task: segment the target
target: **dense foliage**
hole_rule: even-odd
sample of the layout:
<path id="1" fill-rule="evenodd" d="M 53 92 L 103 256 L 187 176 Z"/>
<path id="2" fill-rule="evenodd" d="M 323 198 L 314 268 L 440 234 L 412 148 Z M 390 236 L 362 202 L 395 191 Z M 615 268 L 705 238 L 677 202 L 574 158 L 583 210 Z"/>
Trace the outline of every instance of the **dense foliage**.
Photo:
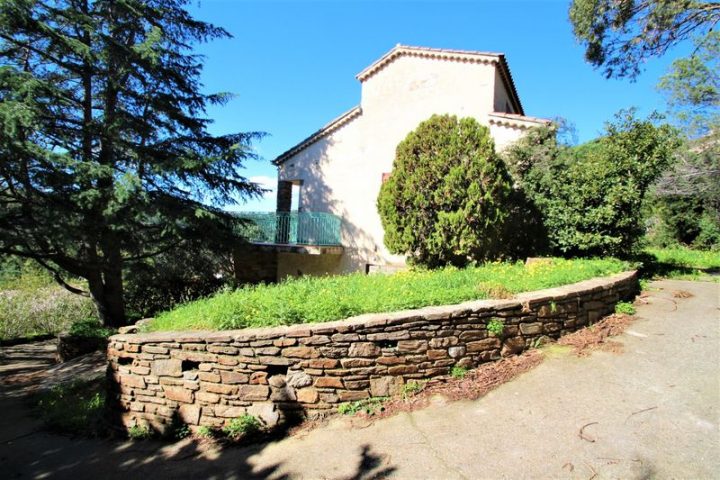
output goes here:
<path id="1" fill-rule="evenodd" d="M 618 115 L 615 122 L 607 124 L 605 135 L 597 140 L 575 147 L 558 143 L 553 128 L 541 127 L 524 138 L 508 151 L 506 157 L 522 188 L 539 209 L 548 233 L 550 245 L 555 252 L 565 255 L 598 255 L 627 256 L 635 251 L 644 233 L 643 203 L 649 189 L 671 162 L 675 150 L 679 144 L 675 130 L 666 125 L 657 126 L 650 120 L 637 120 L 630 111 Z"/>
<path id="2" fill-rule="evenodd" d="M 149 318 L 159 311 L 170 310 L 179 304 L 210 295 L 223 288 L 235 285 L 232 269 L 231 255 L 227 248 L 215 246 L 209 238 L 208 241 L 200 240 L 186 243 L 183 248 L 161 254 L 141 263 L 136 263 L 128 267 L 125 272 L 125 294 L 129 319 Z"/>
<path id="3" fill-rule="evenodd" d="M 665 95 L 670 112 L 691 138 L 695 138 L 710 135 L 717 135 L 720 122 L 720 32 L 712 31 L 704 37 L 697 39 L 692 53 L 689 57 L 676 59 L 672 64 L 667 74 L 663 76 L 658 84 L 658 89 Z"/>
<path id="4" fill-rule="evenodd" d="M 449 115 L 435 115 L 423 122 L 398 145 L 390 178 L 382 185 L 377 204 L 385 233 L 385 243 L 391 252 L 408 255 L 415 263 L 432 267 L 444 265 L 464 265 L 471 261 L 498 258 L 503 252 L 502 234 L 508 214 L 511 180 L 502 161 L 496 154 L 488 129 L 471 118 L 458 119 Z"/>
<path id="5" fill-rule="evenodd" d="M 0 258 L 0 340 L 5 340 L 51 334 L 55 334 L 68 329 L 73 323 L 90 319 L 97 321 L 96 312 L 90 299 L 73 294 L 55 284 L 51 275 L 31 261 L 22 261 L 16 258 Z M 72 282 L 79 286 L 80 283 Z"/>
<path id="6" fill-rule="evenodd" d="M 229 36 L 224 30 L 192 18 L 185 9 L 189 0 L 5 0 L 0 3 L 0 157 L 0 253 L 32 258 L 54 273 L 55 279 L 69 290 L 91 296 L 104 323 L 113 327 L 126 322 L 123 274 L 129 267 L 144 263 L 159 254 L 183 248 L 188 240 L 207 238 L 227 244 L 236 241 L 233 217 L 216 206 L 259 193 L 259 187 L 241 176 L 242 161 L 253 156 L 249 145 L 255 134 L 212 135 L 207 131 L 210 120 L 204 117 L 207 106 L 227 102 L 229 95 L 204 95 L 199 81 L 203 58 L 191 52 L 192 44 Z M 86 279 L 87 291 L 67 284 L 68 275 Z"/>
<path id="7" fill-rule="evenodd" d="M 598 67 L 603 67 L 606 77 L 634 77 L 638 75 L 645 60 L 650 57 L 663 55 L 667 50 L 694 35 L 700 37 L 706 35 L 720 20 L 720 4 L 716 2 L 695 0 L 573 0 L 570 7 L 569 14 L 575 36 L 585 47 L 585 57 L 592 64 Z"/>
<path id="8" fill-rule="evenodd" d="M 153 330 L 228 329 L 330 321 L 364 313 L 395 311 L 433 305 L 453 304 L 476 299 L 506 297 L 515 293 L 553 287 L 619 272 L 631 268 L 628 263 L 613 259 L 591 260 L 571 260 L 555 259 L 551 262 L 538 262 L 526 266 L 522 263 L 489 263 L 476 267 L 408 271 L 389 275 L 371 275 L 357 274 L 327 277 L 302 277 L 274 285 L 248 286 L 238 290 L 219 293 L 211 298 L 193 302 L 158 316 L 149 326 Z"/>

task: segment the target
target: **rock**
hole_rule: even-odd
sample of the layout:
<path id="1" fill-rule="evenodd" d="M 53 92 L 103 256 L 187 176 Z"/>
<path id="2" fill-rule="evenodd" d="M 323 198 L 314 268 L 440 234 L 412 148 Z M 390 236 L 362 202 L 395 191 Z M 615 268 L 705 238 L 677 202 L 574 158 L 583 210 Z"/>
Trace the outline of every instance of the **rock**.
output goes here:
<path id="1" fill-rule="evenodd" d="M 507 356 L 520 353 L 525 349 L 525 341 L 523 337 L 513 337 L 506 340 L 503 344 L 501 352 L 501 356 Z"/>
<path id="2" fill-rule="evenodd" d="M 476 330 L 471 331 L 465 331 L 460 334 L 460 340 L 464 342 L 474 341 L 479 340 L 486 339 L 487 335 L 486 331 Z"/>
<path id="3" fill-rule="evenodd" d="M 447 350 L 442 349 L 438 349 L 436 350 L 428 350 L 427 353 L 427 358 L 430 360 L 436 360 L 440 359 L 447 358 L 448 354 Z"/>
<path id="4" fill-rule="evenodd" d="M 248 382 L 249 378 L 247 374 L 229 371 L 221 371 L 220 374 L 222 381 L 222 383 L 227 384 L 243 384 Z"/>
<path id="5" fill-rule="evenodd" d="M 309 361 L 309 367 L 312 368 L 322 369 L 327 368 L 334 368 L 339 364 L 338 360 L 332 359 L 314 359 Z"/>
<path id="6" fill-rule="evenodd" d="M 390 376 L 383 377 L 370 379 L 370 392 L 373 397 L 384 396 L 392 396 L 401 393 L 403 385 L 403 381 L 402 377 Z"/>
<path id="7" fill-rule="evenodd" d="M 238 395 L 241 400 L 253 401 L 258 400 L 267 400 L 269 393 L 269 387 L 262 385 L 241 385 L 238 390 Z"/>
<path id="8" fill-rule="evenodd" d="M 523 335 L 536 335 L 542 333 L 542 323 L 536 322 L 532 323 L 520 323 L 520 330 Z"/>
<path id="9" fill-rule="evenodd" d="M 459 358 L 465 355 L 466 351 L 466 350 L 465 346 L 455 346 L 449 348 L 448 351 L 449 356 L 453 358 Z"/>
<path id="10" fill-rule="evenodd" d="M 320 356 L 320 355 L 316 349 L 309 347 L 287 347 L 282 351 L 282 355 L 286 357 L 293 358 L 316 358 Z"/>
<path id="11" fill-rule="evenodd" d="M 240 417 L 246 413 L 246 409 L 243 407 L 232 406 L 222 405 L 218 405 L 214 407 L 214 415 L 218 417 L 227 418 L 235 418 Z"/>
<path id="12" fill-rule="evenodd" d="M 170 400 L 186 403 L 193 403 L 194 397 L 193 392 L 184 388 L 167 386 L 163 388 L 166 398 Z"/>
<path id="13" fill-rule="evenodd" d="M 65 362 L 74 358 L 99 350 L 104 350 L 108 343 L 106 339 L 94 337 L 83 337 L 75 336 L 63 333 L 58 336 L 57 353 L 57 357 L 60 362 Z"/>
<path id="14" fill-rule="evenodd" d="M 249 381 L 250 384 L 266 384 L 268 383 L 267 378 L 267 372 L 255 372 L 251 374 Z"/>
<path id="15" fill-rule="evenodd" d="M 275 375 L 271 377 L 270 377 L 268 381 L 269 385 L 276 388 L 281 388 L 285 386 L 286 384 L 286 379 L 284 375 Z"/>
<path id="16" fill-rule="evenodd" d="M 193 405 L 181 405 L 178 410 L 178 415 L 183 422 L 189 425 L 198 425 L 201 411 L 200 407 Z"/>
<path id="17" fill-rule="evenodd" d="M 339 399 L 344 402 L 347 401 L 352 401 L 364 399 L 370 396 L 368 392 L 364 390 L 358 391 L 342 391 L 338 392 L 339 394 Z"/>
<path id="18" fill-rule="evenodd" d="M 280 417 L 278 412 L 277 412 L 273 403 L 256 403 L 247 408 L 247 413 L 258 418 L 268 427 L 273 427 L 277 425 Z"/>
<path id="19" fill-rule="evenodd" d="M 399 375 L 417 373 L 418 367 L 414 365 L 401 365 L 388 368 L 388 372 L 392 375 Z"/>
<path id="20" fill-rule="evenodd" d="M 349 351 L 349 357 L 374 357 L 380 355 L 381 352 L 379 347 L 376 344 L 368 342 L 360 342 L 351 344 Z"/>
<path id="21" fill-rule="evenodd" d="M 307 388 L 302 388 L 296 392 L 297 400 L 302 403 L 307 403 L 312 404 L 317 402 L 319 397 L 318 391 L 312 387 Z"/>
<path id="22" fill-rule="evenodd" d="M 316 379 L 315 386 L 319 388 L 343 388 L 343 384 L 341 379 L 336 377 L 321 377 Z"/>
<path id="23" fill-rule="evenodd" d="M 429 343 L 431 348 L 446 348 L 452 346 L 457 345 L 458 341 L 458 338 L 454 336 L 450 336 L 446 337 L 442 337 L 436 338 L 431 339 Z"/>
<path id="24" fill-rule="evenodd" d="M 467 352 L 478 352 L 486 350 L 498 348 L 500 347 L 500 343 L 499 339 L 495 338 L 488 338 L 486 339 L 467 343 Z"/>
<path id="25" fill-rule="evenodd" d="M 296 396 L 295 391 L 293 388 L 286 386 L 279 388 L 273 388 L 270 396 L 270 400 L 275 401 L 296 401 Z"/>
<path id="26" fill-rule="evenodd" d="M 311 385 L 313 381 L 311 376 L 303 372 L 293 371 L 287 375 L 286 380 L 286 384 L 294 388 L 300 388 L 305 387 Z"/>
<path id="27" fill-rule="evenodd" d="M 427 351 L 428 345 L 426 340 L 399 340 L 397 346 L 398 352 L 405 353 L 421 353 Z"/>
<path id="28" fill-rule="evenodd" d="M 369 359 L 364 359 L 353 358 L 349 359 L 342 359 L 341 362 L 343 368 L 356 368 L 367 367 L 373 365 L 376 361 Z"/>
<path id="29" fill-rule="evenodd" d="M 213 404 L 218 403 L 220 398 L 219 395 L 212 393 L 202 391 L 195 393 L 197 401 L 207 402 L 205 403 Z"/>

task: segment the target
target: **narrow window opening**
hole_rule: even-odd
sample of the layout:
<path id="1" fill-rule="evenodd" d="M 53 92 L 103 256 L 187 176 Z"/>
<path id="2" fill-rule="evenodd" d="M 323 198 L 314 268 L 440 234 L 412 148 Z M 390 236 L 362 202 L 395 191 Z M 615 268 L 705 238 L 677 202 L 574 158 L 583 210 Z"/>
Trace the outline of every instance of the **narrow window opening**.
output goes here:
<path id="1" fill-rule="evenodd" d="M 288 365 L 268 365 L 267 368 L 267 373 L 268 377 L 271 377 L 277 375 L 287 375 L 288 369 Z"/>
<path id="2" fill-rule="evenodd" d="M 191 371 L 198 370 L 200 362 L 191 361 L 187 360 L 183 360 L 181 366 L 181 371 L 185 372 L 187 371 Z"/>
<path id="3" fill-rule="evenodd" d="M 119 357 L 117 361 L 118 363 L 118 365 L 131 365 L 133 361 L 133 358 L 129 357 Z"/>
<path id="4" fill-rule="evenodd" d="M 396 348 L 397 346 L 398 341 L 396 340 L 382 340 L 375 342 L 378 347 L 383 348 Z"/>

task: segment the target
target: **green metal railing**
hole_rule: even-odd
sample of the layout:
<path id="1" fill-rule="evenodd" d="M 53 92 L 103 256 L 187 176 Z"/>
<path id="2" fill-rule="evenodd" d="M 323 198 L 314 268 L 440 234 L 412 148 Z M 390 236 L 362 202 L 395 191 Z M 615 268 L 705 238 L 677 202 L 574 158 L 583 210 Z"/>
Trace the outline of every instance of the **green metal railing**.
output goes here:
<path id="1" fill-rule="evenodd" d="M 296 245 L 317 245 L 322 246 L 341 245 L 341 237 L 340 233 L 341 221 L 340 217 L 329 213 L 309 212 L 252 212 L 248 213 L 239 213 L 238 217 L 247 221 L 241 228 L 242 235 L 253 243 L 266 243 Z"/>

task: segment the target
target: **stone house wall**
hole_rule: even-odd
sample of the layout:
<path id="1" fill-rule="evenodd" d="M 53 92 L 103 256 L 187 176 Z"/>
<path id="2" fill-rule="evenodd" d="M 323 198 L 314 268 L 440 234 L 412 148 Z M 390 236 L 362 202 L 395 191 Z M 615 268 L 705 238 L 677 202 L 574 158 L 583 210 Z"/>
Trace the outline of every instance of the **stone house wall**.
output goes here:
<path id="1" fill-rule="evenodd" d="M 627 272 L 609 277 L 586 281 L 563 287 L 522 294 L 511 300 L 474 301 L 452 306 L 432 307 L 394 313 L 364 315 L 340 321 L 269 328 L 208 332 L 165 332 L 117 335 L 110 338 L 108 355 L 111 390 L 108 399 L 117 419 L 127 426 L 145 422 L 161 432 L 177 417 L 189 425 L 221 426 L 231 419 L 249 412 L 271 427 L 291 417 L 318 416 L 334 411 L 339 403 L 399 393 L 405 382 L 446 375 L 453 366 L 471 367 L 522 351 L 543 335 L 555 338 L 593 323 L 613 311 L 617 301 L 632 298 L 638 289 L 636 272 Z M 503 334 L 499 338 L 488 334 L 487 325 L 491 319 L 501 319 L 505 325 Z"/>

